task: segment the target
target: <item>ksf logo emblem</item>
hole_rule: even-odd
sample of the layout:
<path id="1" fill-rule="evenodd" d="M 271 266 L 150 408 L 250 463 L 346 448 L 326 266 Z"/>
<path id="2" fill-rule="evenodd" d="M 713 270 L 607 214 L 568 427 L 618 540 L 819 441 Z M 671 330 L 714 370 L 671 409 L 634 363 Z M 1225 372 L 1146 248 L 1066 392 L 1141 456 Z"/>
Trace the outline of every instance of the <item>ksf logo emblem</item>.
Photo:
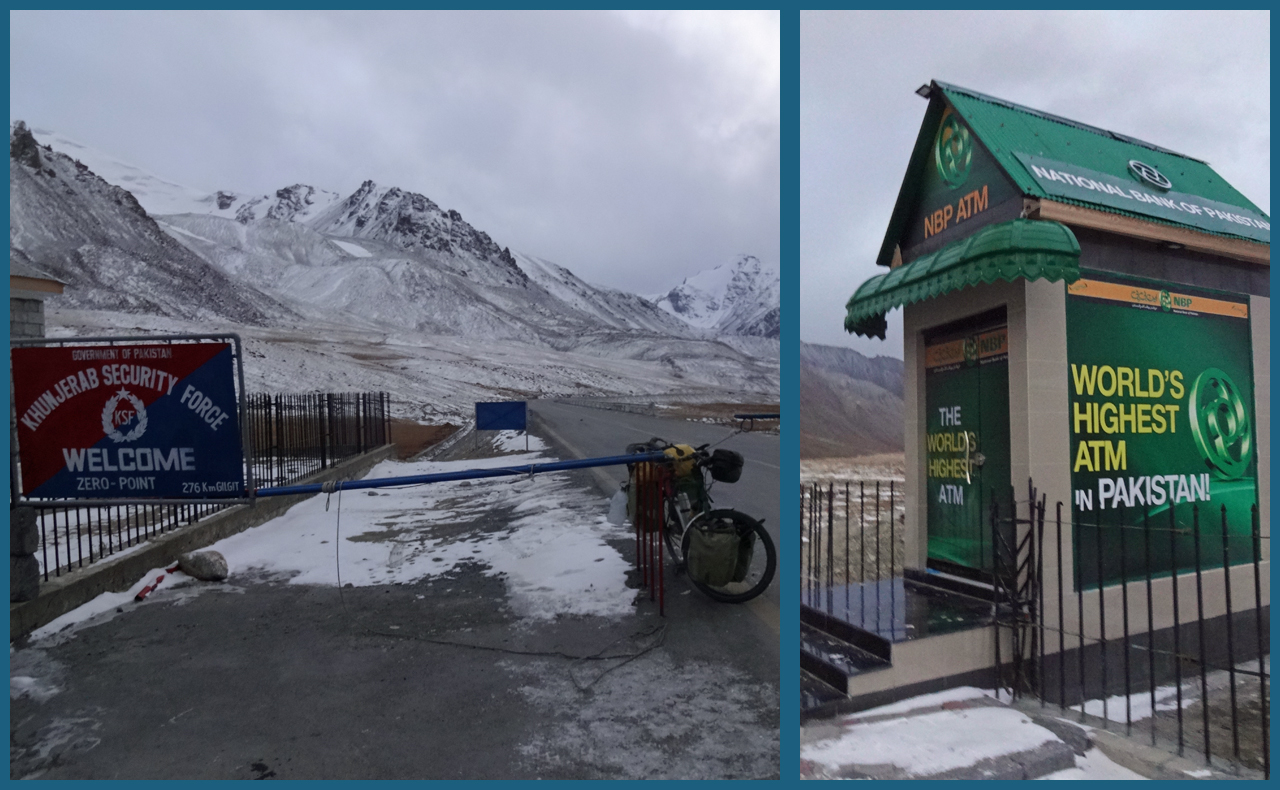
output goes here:
<path id="1" fill-rule="evenodd" d="M 122 389 L 107 401 L 102 412 L 102 427 L 107 436 L 114 442 L 131 442 L 139 438 L 145 433 L 148 423 L 147 411 L 142 401 L 126 389 Z M 134 423 L 128 433 L 121 433 L 120 428 L 128 426 L 130 422 Z M 122 401 L 128 408 L 121 408 Z"/>
<path id="2" fill-rule="evenodd" d="M 21 493 L 24 498 L 81 499 L 191 498 L 194 491 L 210 498 L 234 498 L 244 496 L 244 476 L 233 346 L 226 342 L 187 342 L 167 344 L 115 345 L 22 346 L 11 350 Z"/>

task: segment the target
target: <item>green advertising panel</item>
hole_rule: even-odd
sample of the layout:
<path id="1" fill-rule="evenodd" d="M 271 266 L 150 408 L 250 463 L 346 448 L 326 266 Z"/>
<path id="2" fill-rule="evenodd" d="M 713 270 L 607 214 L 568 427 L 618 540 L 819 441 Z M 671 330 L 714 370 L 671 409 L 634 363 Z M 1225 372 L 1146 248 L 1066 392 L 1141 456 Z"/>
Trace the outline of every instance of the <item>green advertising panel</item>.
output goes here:
<path id="1" fill-rule="evenodd" d="M 931 343 L 926 348 L 926 484 L 928 528 L 928 556 L 932 564 L 989 574 L 993 564 L 990 506 L 995 499 L 1007 509 L 1010 481 L 1007 329 L 1003 327 Z"/>
<path id="2" fill-rule="evenodd" d="M 1252 509 L 1257 500 L 1251 336 L 1247 297 L 1087 275 L 1066 288 L 1073 518 L 1077 582 L 1083 590 L 1134 579 L 1196 569 L 1223 566 L 1225 548 L 1233 565 L 1252 560 Z"/>

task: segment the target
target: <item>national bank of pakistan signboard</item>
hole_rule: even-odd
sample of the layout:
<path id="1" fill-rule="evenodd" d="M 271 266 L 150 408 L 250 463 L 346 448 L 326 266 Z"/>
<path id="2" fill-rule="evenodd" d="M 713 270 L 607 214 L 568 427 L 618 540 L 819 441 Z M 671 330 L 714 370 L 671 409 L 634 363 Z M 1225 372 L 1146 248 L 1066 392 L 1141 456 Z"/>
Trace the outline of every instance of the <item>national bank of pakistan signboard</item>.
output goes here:
<path id="1" fill-rule="evenodd" d="M 1190 226 L 1216 233 L 1231 234 L 1269 245 L 1270 224 L 1269 218 L 1253 210 L 1177 191 L 1173 183 L 1153 167 L 1136 160 L 1129 161 L 1129 170 L 1138 180 L 1126 180 L 1068 163 L 1017 152 L 1013 155 L 1019 160 L 1046 194 L 1105 206 Z"/>
<path id="2" fill-rule="evenodd" d="M 1253 375 L 1248 301 L 1244 296 L 1206 292 L 1178 285 L 1086 276 L 1067 287 L 1067 338 L 1068 342 L 1072 499 L 1077 580 L 1085 589 L 1147 576 L 1146 556 L 1153 576 L 1195 569 L 1195 523 L 1199 524 L 1202 567 L 1221 567 L 1225 541 L 1232 564 L 1252 560 L 1252 509 L 1257 500 Z M 1127 542 L 1128 566 L 1121 567 L 1121 541 Z M 1229 537 L 1224 541 L 1223 508 Z"/>

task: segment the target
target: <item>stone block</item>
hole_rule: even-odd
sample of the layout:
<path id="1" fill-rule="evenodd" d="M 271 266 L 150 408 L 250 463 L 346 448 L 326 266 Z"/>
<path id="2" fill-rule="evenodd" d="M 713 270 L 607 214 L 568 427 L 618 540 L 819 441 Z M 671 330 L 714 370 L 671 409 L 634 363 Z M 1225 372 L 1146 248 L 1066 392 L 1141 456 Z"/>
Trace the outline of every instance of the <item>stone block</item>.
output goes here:
<path id="1" fill-rule="evenodd" d="M 179 557 L 179 568 L 186 574 L 198 579 L 216 581 L 225 580 L 228 576 L 228 565 L 223 555 L 219 552 L 210 550 L 187 553 Z"/>
<path id="2" fill-rule="evenodd" d="M 36 599 L 39 593 L 40 575 L 39 563 L 32 554 L 22 556 L 11 556 L 11 602 L 24 602 Z"/>
<path id="3" fill-rule="evenodd" d="M 40 538 L 35 509 L 28 507 L 19 507 L 11 510 L 11 556 L 35 555 L 39 548 Z"/>

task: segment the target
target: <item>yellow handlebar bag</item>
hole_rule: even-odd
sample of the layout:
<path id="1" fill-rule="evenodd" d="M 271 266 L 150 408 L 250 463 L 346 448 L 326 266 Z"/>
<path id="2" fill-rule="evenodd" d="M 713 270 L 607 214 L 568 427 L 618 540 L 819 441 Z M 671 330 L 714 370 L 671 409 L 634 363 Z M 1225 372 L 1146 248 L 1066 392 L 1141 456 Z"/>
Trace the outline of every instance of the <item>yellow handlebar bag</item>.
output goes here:
<path id="1" fill-rule="evenodd" d="M 684 478 L 693 475 L 695 468 L 695 452 L 692 446 L 684 444 L 676 444 L 664 450 L 664 454 L 673 459 L 673 473 L 676 478 Z"/>

